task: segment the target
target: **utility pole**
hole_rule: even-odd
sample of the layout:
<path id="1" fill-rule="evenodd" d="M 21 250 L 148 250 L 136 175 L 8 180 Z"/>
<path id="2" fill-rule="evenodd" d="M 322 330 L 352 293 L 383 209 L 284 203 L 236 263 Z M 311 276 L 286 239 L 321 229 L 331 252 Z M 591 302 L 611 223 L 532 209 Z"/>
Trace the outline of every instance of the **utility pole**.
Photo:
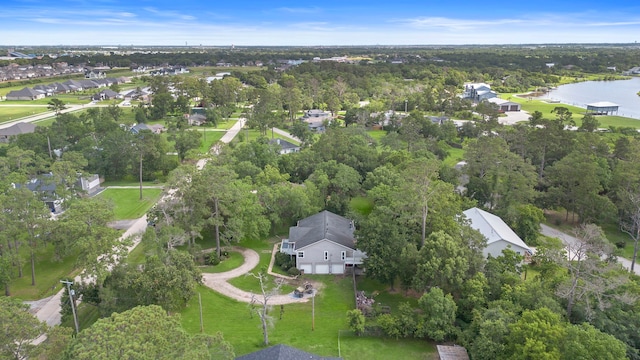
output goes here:
<path id="1" fill-rule="evenodd" d="M 315 329 L 315 289 L 312 298 L 312 331 L 316 330 Z"/>
<path id="2" fill-rule="evenodd" d="M 74 321 L 77 335 L 79 332 L 79 328 L 77 314 L 75 308 L 74 294 L 74 290 L 71 290 L 70 286 L 74 283 L 70 281 L 61 280 L 60 282 L 67 285 L 68 294 L 69 294 Z"/>
<path id="3" fill-rule="evenodd" d="M 200 320 L 200 332 L 203 333 L 203 319 L 202 308 L 201 295 L 198 291 L 199 308 Z"/>

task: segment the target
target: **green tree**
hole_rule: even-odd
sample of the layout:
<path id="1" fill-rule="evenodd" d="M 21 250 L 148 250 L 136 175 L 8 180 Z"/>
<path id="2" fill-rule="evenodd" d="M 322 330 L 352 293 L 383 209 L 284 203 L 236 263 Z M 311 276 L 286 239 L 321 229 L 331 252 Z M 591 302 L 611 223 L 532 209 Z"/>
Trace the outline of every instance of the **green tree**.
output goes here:
<path id="1" fill-rule="evenodd" d="M 72 340 L 65 354 L 65 359 L 91 360 L 132 358 L 139 359 L 175 359 L 179 358 L 200 359 L 233 359 L 234 355 L 231 345 L 225 341 L 220 333 L 213 335 L 191 335 L 182 329 L 178 315 L 170 316 L 159 305 L 137 307 L 122 313 L 114 313 L 108 318 L 100 319 L 90 327 L 80 332 L 76 338 Z"/>
<path id="2" fill-rule="evenodd" d="M 363 313 L 358 309 L 354 309 L 347 312 L 347 316 L 349 327 L 355 334 L 359 336 L 363 334 L 365 329 L 365 317 Z"/>
<path id="3" fill-rule="evenodd" d="M 175 147 L 178 153 L 178 157 L 181 162 L 184 161 L 186 155 L 188 151 L 199 148 L 201 141 L 202 135 L 198 132 L 194 130 L 181 130 L 175 137 Z"/>
<path id="4" fill-rule="evenodd" d="M 566 329 L 564 323 L 562 323 L 559 315 L 552 312 L 549 309 L 544 308 L 536 310 L 525 310 L 519 320 L 510 325 L 510 334 L 507 339 L 507 347 L 505 353 L 501 358 L 508 359 L 546 359 L 550 360 L 557 359 L 561 359 L 560 346 L 566 335 Z"/>
<path id="5" fill-rule="evenodd" d="M 54 111 L 56 115 L 60 115 L 61 111 L 67 108 L 64 102 L 61 100 L 57 98 L 53 98 L 48 102 L 48 106 L 47 106 L 50 111 Z"/>
<path id="6" fill-rule="evenodd" d="M 417 332 L 417 336 L 424 337 L 437 341 L 442 341 L 454 337 L 457 331 L 455 324 L 457 307 L 455 302 L 450 294 L 445 294 L 439 287 L 433 287 L 418 300 L 418 304 L 423 312 L 423 316 L 418 325 Z"/>
<path id="7" fill-rule="evenodd" d="M 34 354 L 35 346 L 31 341 L 46 332 L 47 327 L 45 323 L 41 323 L 36 317 L 29 313 L 29 305 L 23 304 L 20 300 L 9 297 L 0 297 L 0 355 L 4 359 L 25 359 L 30 358 Z"/>

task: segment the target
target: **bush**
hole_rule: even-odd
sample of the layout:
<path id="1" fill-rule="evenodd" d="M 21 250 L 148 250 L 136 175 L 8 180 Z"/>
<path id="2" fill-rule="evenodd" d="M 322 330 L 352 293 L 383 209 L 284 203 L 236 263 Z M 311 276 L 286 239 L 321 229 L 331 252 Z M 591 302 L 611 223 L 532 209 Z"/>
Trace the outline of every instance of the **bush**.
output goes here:
<path id="1" fill-rule="evenodd" d="M 280 267 L 283 271 L 288 271 L 290 268 L 295 267 L 295 262 L 294 258 L 290 255 L 284 253 L 278 252 L 275 255 L 275 265 Z"/>
<path id="2" fill-rule="evenodd" d="M 217 254 L 218 253 L 214 251 L 206 255 L 206 261 L 207 265 L 217 265 L 220 263 L 220 259 Z"/>
<path id="3" fill-rule="evenodd" d="M 619 241 L 615 243 L 615 246 L 619 249 L 621 249 L 625 247 L 626 246 L 626 242 L 624 241 Z"/>
<path id="4" fill-rule="evenodd" d="M 287 273 L 291 276 L 296 276 L 301 274 L 300 270 L 295 267 L 290 267 L 287 271 Z"/>

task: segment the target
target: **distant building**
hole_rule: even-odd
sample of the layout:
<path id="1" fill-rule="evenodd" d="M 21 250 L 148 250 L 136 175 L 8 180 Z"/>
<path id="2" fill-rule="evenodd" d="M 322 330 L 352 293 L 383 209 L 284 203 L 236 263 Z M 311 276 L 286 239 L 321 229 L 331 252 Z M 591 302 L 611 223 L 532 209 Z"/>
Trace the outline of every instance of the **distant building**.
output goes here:
<path id="1" fill-rule="evenodd" d="M 342 358 L 327 357 L 323 357 L 284 345 L 280 344 L 242 356 L 236 358 L 236 360 L 342 360 Z"/>
<path id="2" fill-rule="evenodd" d="M 475 207 L 462 212 L 470 222 L 470 227 L 478 231 L 487 238 L 487 244 L 483 252 L 484 257 L 491 255 L 494 257 L 502 256 L 502 250 L 509 248 L 522 256 L 526 256 L 531 254 L 531 250 L 517 234 L 499 217 Z"/>
<path id="3" fill-rule="evenodd" d="M 490 85 L 483 83 L 466 83 L 464 91 L 462 97 L 465 99 L 469 99 L 474 102 L 479 102 L 483 100 L 488 100 L 488 99 L 497 97 L 497 93 L 494 91 L 492 91 Z"/>
<path id="4" fill-rule="evenodd" d="M 498 105 L 498 110 L 501 112 L 519 111 L 521 110 L 521 106 L 520 104 L 496 97 L 492 98 L 486 100 L 489 102 Z"/>
<path id="5" fill-rule="evenodd" d="M 311 131 L 320 132 L 324 132 L 326 129 L 326 124 L 330 124 L 332 119 L 331 113 L 322 110 L 316 109 L 312 109 L 305 112 L 305 115 L 300 119 L 304 122 L 307 123 L 308 127 Z"/>
<path id="6" fill-rule="evenodd" d="M 596 115 L 613 115 L 618 113 L 619 105 L 611 102 L 604 101 L 588 104 L 587 105 L 587 112 Z"/>
<path id="7" fill-rule="evenodd" d="M 23 88 L 24 89 L 9 92 L 6 96 L 6 100 L 34 100 L 44 98 L 46 94 L 27 87 Z"/>

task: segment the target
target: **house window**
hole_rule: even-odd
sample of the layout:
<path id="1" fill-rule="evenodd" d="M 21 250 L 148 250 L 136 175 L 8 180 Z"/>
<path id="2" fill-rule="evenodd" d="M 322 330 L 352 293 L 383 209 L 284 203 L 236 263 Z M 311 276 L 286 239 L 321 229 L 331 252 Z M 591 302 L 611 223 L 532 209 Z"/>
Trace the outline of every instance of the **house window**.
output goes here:
<path id="1" fill-rule="evenodd" d="M 327 261 L 329 260 L 329 255 L 328 251 L 324 251 L 324 260 Z"/>
<path id="2" fill-rule="evenodd" d="M 304 251 L 301 251 L 297 252 L 297 257 L 300 258 L 304 258 Z"/>
<path id="3" fill-rule="evenodd" d="M 346 251 L 341 251 L 341 259 L 343 262 L 346 258 Z"/>

